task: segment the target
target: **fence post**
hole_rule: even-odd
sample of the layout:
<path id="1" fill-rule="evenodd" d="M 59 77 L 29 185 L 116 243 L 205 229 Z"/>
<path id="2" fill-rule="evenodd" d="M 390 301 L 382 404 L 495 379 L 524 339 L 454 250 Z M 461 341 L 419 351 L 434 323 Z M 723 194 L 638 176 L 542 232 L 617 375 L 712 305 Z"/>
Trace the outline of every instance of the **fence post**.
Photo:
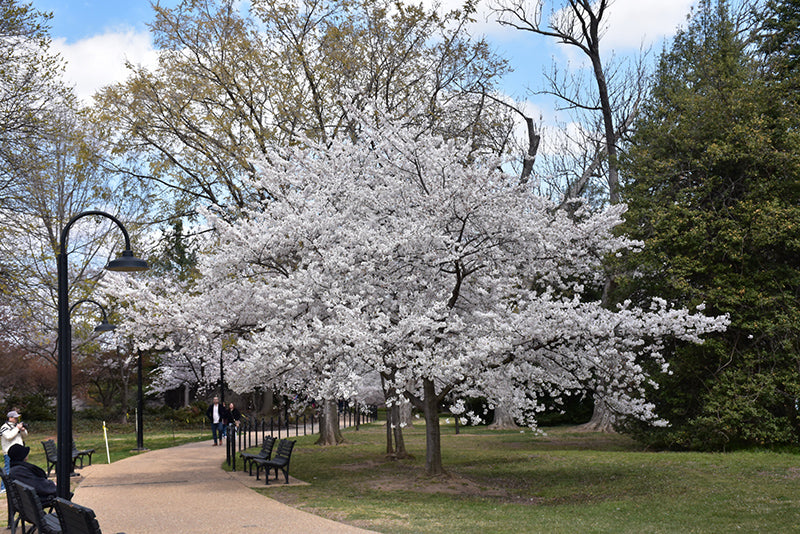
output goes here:
<path id="1" fill-rule="evenodd" d="M 225 430 L 226 437 L 225 442 L 226 440 L 226 459 L 227 465 L 231 466 L 231 444 L 230 427 L 230 423 Z"/>
<path id="2" fill-rule="evenodd" d="M 246 449 L 252 446 L 252 434 L 251 434 L 253 427 L 252 423 L 253 419 L 253 416 L 249 416 L 247 419 L 247 424 L 245 440 L 245 449 Z"/>

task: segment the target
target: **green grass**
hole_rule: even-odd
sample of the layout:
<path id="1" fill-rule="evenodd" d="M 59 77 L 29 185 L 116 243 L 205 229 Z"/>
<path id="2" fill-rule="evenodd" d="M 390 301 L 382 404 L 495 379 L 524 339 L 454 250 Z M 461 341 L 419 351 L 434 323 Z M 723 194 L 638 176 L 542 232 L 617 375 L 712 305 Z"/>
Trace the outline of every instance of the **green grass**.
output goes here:
<path id="1" fill-rule="evenodd" d="M 108 451 L 107 454 L 102 421 L 76 421 L 73 426 L 73 437 L 79 450 L 94 448 L 93 462 L 108 463 L 109 454 L 112 462 L 119 460 L 138 453 L 135 449 L 137 444 L 135 425 L 131 424 L 124 425 L 107 423 Z M 151 450 L 170 447 L 194 441 L 199 441 L 211 439 L 210 429 L 206 426 L 180 426 L 161 421 L 145 423 L 143 427 L 144 447 Z M 44 468 L 46 463 L 43 447 L 40 442 L 49 439 L 57 440 L 54 422 L 30 422 L 29 435 L 25 441 L 31 450 L 28 461 Z"/>
<path id="2" fill-rule="evenodd" d="M 746 451 L 720 454 L 649 452 L 624 436 L 573 432 L 569 427 L 548 429 L 548 436 L 538 436 L 526 431 L 490 431 L 482 427 L 467 427 L 457 436 L 452 426 L 443 425 L 442 449 L 447 476 L 431 478 L 424 475 L 424 422 L 417 422 L 404 433 L 412 459 L 398 461 L 385 458 L 385 429 L 381 424 L 363 425 L 359 431 L 344 430 L 345 443 L 336 447 L 317 447 L 314 436 L 299 437 L 292 458 L 291 474 L 310 485 L 285 487 L 277 483 L 259 492 L 302 509 L 343 522 L 381 532 L 397 534 L 412 533 L 660 533 L 797 532 L 800 521 L 800 455 L 793 452 Z M 154 449 L 211 438 L 207 427 L 184 430 L 145 426 L 145 446 Z M 135 429 L 114 427 L 108 435 L 112 462 L 130 455 L 136 444 Z M 102 428 L 81 427 L 74 434 L 79 448 L 95 447 L 94 462 L 107 462 Z M 55 436 L 44 429 L 33 430 L 27 441 L 31 448 L 31 461 L 45 466 L 40 440 Z M 0 505 L 0 526 L 5 524 L 5 505 Z"/>
<path id="3" fill-rule="evenodd" d="M 623 436 L 576 433 L 564 428 L 550 429 L 546 437 L 515 431 L 497 432 L 468 427 L 456 436 L 452 427 L 443 429 L 443 457 L 448 476 L 433 479 L 424 475 L 424 423 L 405 430 L 408 451 L 415 455 L 415 459 L 398 461 L 385 458 L 384 427 L 370 424 L 357 431 L 345 430 L 346 444 L 324 448 L 313 445 L 314 437 L 299 438 L 292 460 L 292 475 L 311 485 L 263 489 L 266 495 L 314 513 L 373 530 L 394 533 L 430 533 L 611 532 L 651 533 L 694 532 L 797 532 L 800 519 L 800 456 L 791 453 L 741 452 L 721 454 L 648 452 Z"/>

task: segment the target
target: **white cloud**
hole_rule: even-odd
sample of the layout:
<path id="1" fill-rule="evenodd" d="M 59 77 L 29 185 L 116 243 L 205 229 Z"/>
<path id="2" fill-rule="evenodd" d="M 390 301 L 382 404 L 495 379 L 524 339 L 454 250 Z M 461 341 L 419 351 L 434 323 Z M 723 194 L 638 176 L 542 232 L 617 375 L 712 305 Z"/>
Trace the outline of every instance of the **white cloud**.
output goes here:
<path id="1" fill-rule="evenodd" d="M 675 33 L 677 29 L 685 20 L 696 0 L 611 0 L 605 17 L 607 31 L 603 38 L 602 44 L 605 49 L 636 49 L 643 43 L 647 46 Z M 500 40 L 533 39 L 548 39 L 544 37 L 534 37 L 529 33 L 499 25 L 496 21 L 497 15 L 491 11 L 489 6 L 508 5 L 521 2 L 529 13 L 534 13 L 534 7 L 540 0 L 480 0 L 478 6 L 477 23 L 473 28 L 491 38 Z M 542 11 L 544 25 L 552 11 L 564 8 L 567 4 L 566 0 L 544 0 Z M 448 8 L 458 7 L 464 0 L 443 0 L 442 6 Z"/>
<path id="2" fill-rule="evenodd" d="M 67 84 L 74 85 L 77 96 L 84 102 L 88 104 L 96 91 L 107 85 L 125 80 L 129 73 L 125 66 L 127 61 L 135 65 L 155 67 L 158 56 L 152 45 L 149 33 L 128 30 L 121 32 L 108 32 L 81 40 L 67 45 L 64 39 L 53 40 L 53 48 L 60 53 L 67 63 L 64 76 Z"/>
<path id="3" fill-rule="evenodd" d="M 608 9 L 608 31 L 603 41 L 606 48 L 623 49 L 637 48 L 643 43 L 647 46 L 676 33 L 677 29 L 684 23 L 695 0 L 614 0 Z"/>

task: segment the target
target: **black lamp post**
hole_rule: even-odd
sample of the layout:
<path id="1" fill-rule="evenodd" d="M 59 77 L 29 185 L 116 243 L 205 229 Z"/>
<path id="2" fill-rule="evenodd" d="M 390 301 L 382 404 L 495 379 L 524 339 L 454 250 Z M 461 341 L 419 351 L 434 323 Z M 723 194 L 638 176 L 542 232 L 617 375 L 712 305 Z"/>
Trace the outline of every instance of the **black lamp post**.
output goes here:
<path id="1" fill-rule="evenodd" d="M 144 447 L 143 438 L 143 410 L 144 406 L 143 395 L 143 371 L 142 352 L 138 350 L 137 375 L 137 444 L 136 451 L 143 451 L 148 450 Z"/>
<path id="2" fill-rule="evenodd" d="M 224 371 L 224 364 L 223 360 L 224 348 L 223 346 L 220 353 L 220 401 L 223 406 L 225 405 L 224 392 L 225 392 Z M 236 360 L 238 361 L 240 358 L 240 353 L 238 347 L 235 345 L 230 345 L 230 349 L 231 348 L 236 351 Z"/>
<path id="3" fill-rule="evenodd" d="M 127 231 L 119 220 L 106 212 L 93 210 L 80 213 L 70 219 L 61 232 L 57 263 L 58 285 L 58 350 L 57 433 L 58 447 L 56 469 L 57 496 L 68 500 L 70 496 L 70 475 L 72 463 L 72 390 L 71 373 L 72 367 L 70 313 L 68 298 L 68 274 L 67 241 L 70 228 L 79 219 L 88 216 L 101 216 L 112 220 L 122 231 L 125 241 L 125 248 L 120 258 L 110 261 L 106 267 L 107 270 L 130 272 L 147 270 L 148 266 L 146 261 L 133 256 Z"/>
<path id="4" fill-rule="evenodd" d="M 220 401 L 222 406 L 225 406 L 224 391 L 225 391 L 224 374 L 224 369 L 223 358 L 224 350 L 220 350 Z"/>

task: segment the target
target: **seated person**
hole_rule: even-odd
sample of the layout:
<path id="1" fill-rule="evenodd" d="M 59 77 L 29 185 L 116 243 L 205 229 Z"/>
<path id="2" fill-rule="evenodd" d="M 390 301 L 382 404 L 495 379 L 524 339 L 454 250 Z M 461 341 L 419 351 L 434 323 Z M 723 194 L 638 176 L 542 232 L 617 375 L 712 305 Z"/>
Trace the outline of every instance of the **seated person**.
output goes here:
<path id="1" fill-rule="evenodd" d="M 13 480 L 17 480 L 30 486 L 35 489 L 43 506 L 46 507 L 50 506 L 54 500 L 57 492 L 56 485 L 53 481 L 49 480 L 44 470 L 40 467 L 26 461 L 30 451 L 30 447 L 18 444 L 15 444 L 8 449 L 8 455 L 10 459 L 10 475 Z"/>

